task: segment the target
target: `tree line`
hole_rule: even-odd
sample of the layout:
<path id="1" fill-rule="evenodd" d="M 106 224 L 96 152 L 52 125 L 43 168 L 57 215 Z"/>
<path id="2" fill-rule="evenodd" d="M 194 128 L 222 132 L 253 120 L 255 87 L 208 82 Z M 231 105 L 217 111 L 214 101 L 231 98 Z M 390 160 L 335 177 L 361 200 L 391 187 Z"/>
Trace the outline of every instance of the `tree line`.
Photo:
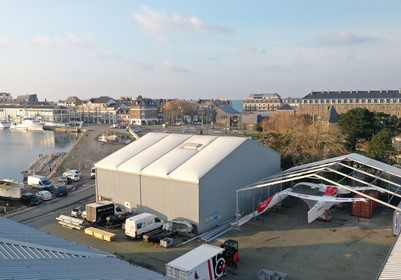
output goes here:
<path id="1" fill-rule="evenodd" d="M 261 131 L 260 136 L 260 142 L 281 153 L 282 157 L 282 167 L 285 169 L 291 167 L 337 156 L 344 154 L 356 152 L 377 160 L 393 165 L 396 161 L 397 150 L 393 143 L 393 138 L 399 134 L 401 130 L 401 119 L 397 117 L 380 112 L 372 112 L 364 108 L 357 108 L 349 110 L 345 113 L 340 115 L 340 121 L 336 124 L 331 124 L 320 121 L 315 123 L 309 115 L 275 115 L 264 121 L 258 129 Z"/>

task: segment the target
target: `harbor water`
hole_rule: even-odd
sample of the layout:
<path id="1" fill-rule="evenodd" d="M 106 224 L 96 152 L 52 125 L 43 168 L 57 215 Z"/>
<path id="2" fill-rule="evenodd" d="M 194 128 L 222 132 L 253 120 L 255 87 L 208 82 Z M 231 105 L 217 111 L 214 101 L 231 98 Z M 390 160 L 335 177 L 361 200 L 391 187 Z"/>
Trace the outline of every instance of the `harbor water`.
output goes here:
<path id="1" fill-rule="evenodd" d="M 0 179 L 7 178 L 22 181 L 23 179 L 21 172 L 25 170 L 43 155 L 52 153 L 67 152 L 72 148 L 78 137 L 75 133 L 47 131 L 23 131 L 7 129 L 0 129 Z"/>

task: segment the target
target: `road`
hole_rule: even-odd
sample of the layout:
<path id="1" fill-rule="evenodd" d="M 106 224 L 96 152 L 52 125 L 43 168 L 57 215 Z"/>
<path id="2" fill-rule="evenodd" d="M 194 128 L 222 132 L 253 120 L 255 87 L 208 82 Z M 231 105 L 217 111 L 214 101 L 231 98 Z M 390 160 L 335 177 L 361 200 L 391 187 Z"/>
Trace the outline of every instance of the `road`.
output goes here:
<path id="1" fill-rule="evenodd" d="M 18 222 L 23 223 L 29 226 L 36 228 L 40 228 L 43 226 L 48 224 L 61 214 L 68 214 L 75 205 L 84 204 L 95 201 L 95 189 L 93 181 L 91 184 L 84 184 L 77 188 L 73 188 L 73 190 L 69 192 L 69 196 L 63 197 L 55 198 L 40 205 L 35 207 L 24 207 L 15 211 L 8 213 L 4 216 Z"/>

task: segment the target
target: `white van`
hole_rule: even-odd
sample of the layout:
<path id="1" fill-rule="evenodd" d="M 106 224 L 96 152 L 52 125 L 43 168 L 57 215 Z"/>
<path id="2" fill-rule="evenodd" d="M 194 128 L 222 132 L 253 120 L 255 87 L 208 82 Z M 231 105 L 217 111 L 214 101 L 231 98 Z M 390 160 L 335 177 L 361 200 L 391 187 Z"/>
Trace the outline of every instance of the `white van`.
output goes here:
<path id="1" fill-rule="evenodd" d="M 93 179 L 97 178 L 96 177 L 96 168 L 94 167 L 92 167 L 91 170 L 90 178 Z"/>
<path id="2" fill-rule="evenodd" d="M 164 221 L 157 217 L 156 215 L 148 213 L 143 213 L 126 219 L 125 224 L 125 235 L 130 238 L 137 238 L 150 231 L 163 227 Z"/>
<path id="3" fill-rule="evenodd" d="M 45 176 L 35 175 L 28 176 L 27 183 L 30 187 L 38 188 L 42 190 L 48 190 L 50 191 L 52 187 L 52 184 L 50 180 Z"/>

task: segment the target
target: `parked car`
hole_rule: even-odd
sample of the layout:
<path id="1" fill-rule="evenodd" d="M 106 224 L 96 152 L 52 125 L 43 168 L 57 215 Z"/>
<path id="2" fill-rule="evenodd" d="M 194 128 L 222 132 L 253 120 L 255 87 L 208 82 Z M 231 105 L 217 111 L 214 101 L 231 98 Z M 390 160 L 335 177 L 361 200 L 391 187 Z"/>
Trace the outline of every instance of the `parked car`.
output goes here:
<path id="1" fill-rule="evenodd" d="M 70 177 L 62 176 L 62 177 L 55 179 L 54 182 L 55 184 L 59 183 L 67 185 L 67 184 L 71 184 L 73 181 Z"/>
<path id="2" fill-rule="evenodd" d="M 53 186 L 52 191 L 53 194 L 58 197 L 63 196 L 67 196 L 68 194 L 68 190 L 66 185 L 58 183 Z"/>
<path id="3" fill-rule="evenodd" d="M 97 168 L 93 167 L 91 169 L 91 174 L 90 175 L 91 179 L 95 179 L 96 177 L 96 169 Z"/>
<path id="4" fill-rule="evenodd" d="M 47 201 L 52 199 L 53 198 L 51 193 L 49 191 L 45 190 L 41 191 L 40 191 L 35 194 L 43 201 Z"/>
<path id="5" fill-rule="evenodd" d="M 111 125 L 110 128 L 121 128 L 121 125 L 117 123 L 115 123 Z"/>
<path id="6" fill-rule="evenodd" d="M 85 206 L 81 205 L 74 207 L 71 212 L 70 215 L 70 216 L 78 218 L 81 218 L 83 213 L 84 211 L 85 213 Z"/>
<path id="7" fill-rule="evenodd" d="M 22 195 L 20 201 L 25 204 L 29 206 L 36 206 L 42 203 L 42 200 L 36 195 L 32 193 L 26 193 Z"/>
<path id="8" fill-rule="evenodd" d="M 81 172 L 78 170 L 76 170 L 72 169 L 74 170 L 69 170 L 63 173 L 63 176 L 71 178 L 74 181 L 79 181 L 81 176 Z"/>

